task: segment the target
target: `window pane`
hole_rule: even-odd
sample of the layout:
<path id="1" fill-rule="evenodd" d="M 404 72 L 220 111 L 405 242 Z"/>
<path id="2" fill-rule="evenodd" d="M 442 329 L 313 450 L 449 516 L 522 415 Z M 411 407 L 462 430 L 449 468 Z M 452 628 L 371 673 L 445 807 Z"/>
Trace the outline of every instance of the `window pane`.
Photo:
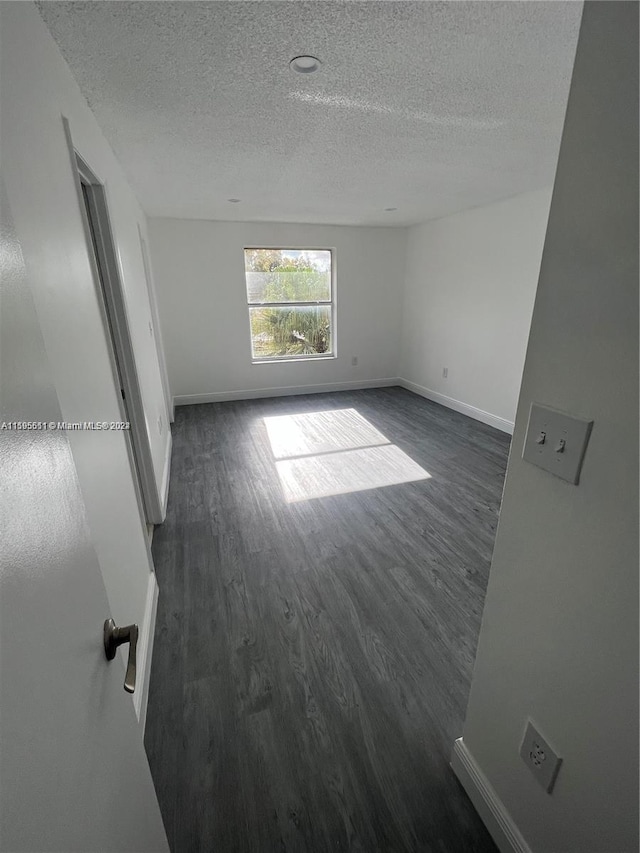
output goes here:
<path id="1" fill-rule="evenodd" d="M 248 303 L 282 302 L 331 301 L 331 252 L 327 250 L 247 249 L 245 253 L 245 267 Z"/>
<path id="2" fill-rule="evenodd" d="M 320 306 L 310 307 L 293 306 L 276 308 L 270 307 L 250 308 L 252 343 L 252 353 L 254 358 L 266 358 L 332 354 L 331 319 L 331 306 Z"/>

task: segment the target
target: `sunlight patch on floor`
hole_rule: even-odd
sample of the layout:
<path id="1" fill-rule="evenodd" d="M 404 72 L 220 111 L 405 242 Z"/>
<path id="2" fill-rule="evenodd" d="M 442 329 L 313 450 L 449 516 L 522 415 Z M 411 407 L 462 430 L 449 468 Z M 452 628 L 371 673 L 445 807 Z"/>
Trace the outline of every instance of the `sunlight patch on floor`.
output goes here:
<path id="1" fill-rule="evenodd" d="M 352 408 L 329 411 L 264 418 L 273 453 L 276 459 L 282 459 L 385 444 L 389 443 L 388 439 L 354 409 Z"/>
<path id="2" fill-rule="evenodd" d="M 353 408 L 331 411 L 264 418 L 285 500 L 289 503 L 428 479 L 431 475 L 388 439 Z"/>

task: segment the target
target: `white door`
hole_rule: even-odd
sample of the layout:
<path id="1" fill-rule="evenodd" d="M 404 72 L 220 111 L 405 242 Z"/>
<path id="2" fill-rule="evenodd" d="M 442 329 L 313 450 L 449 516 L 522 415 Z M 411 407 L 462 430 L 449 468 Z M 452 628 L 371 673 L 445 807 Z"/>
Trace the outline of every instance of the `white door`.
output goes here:
<path id="1" fill-rule="evenodd" d="M 63 431 L 51 429 L 17 429 L 12 422 L 51 423 L 62 419 L 20 249 L 2 184 L 0 200 L 0 427 L 0 552 L 0 850 L 4 853 L 117 853 L 166 853 L 168 846 L 132 702 L 123 689 L 125 670 L 119 654 L 108 663 L 103 650 L 102 624 L 110 614 L 99 565 L 88 534 L 82 497 L 69 444 Z"/>

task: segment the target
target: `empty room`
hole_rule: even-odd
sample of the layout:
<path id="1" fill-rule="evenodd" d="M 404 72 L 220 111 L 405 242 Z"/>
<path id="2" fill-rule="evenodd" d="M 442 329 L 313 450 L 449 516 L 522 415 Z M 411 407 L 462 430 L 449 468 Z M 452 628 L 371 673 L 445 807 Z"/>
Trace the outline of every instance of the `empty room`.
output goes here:
<path id="1" fill-rule="evenodd" d="M 158 0 L 77 2 L 0 0 L 0 530 L 0 852 L 13 853 L 638 853 L 638 445 L 638 3 L 619 1 Z"/>

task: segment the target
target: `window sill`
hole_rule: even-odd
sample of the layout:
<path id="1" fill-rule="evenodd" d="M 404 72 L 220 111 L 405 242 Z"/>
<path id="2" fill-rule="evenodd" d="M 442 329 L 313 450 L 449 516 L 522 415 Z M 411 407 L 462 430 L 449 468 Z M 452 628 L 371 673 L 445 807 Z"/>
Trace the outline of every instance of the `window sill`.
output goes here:
<path id="1" fill-rule="evenodd" d="M 329 360 L 335 360 L 337 356 L 333 355 L 304 357 L 283 357 L 268 359 L 252 359 L 251 364 L 254 365 L 267 364 L 294 363 L 310 363 Z"/>

